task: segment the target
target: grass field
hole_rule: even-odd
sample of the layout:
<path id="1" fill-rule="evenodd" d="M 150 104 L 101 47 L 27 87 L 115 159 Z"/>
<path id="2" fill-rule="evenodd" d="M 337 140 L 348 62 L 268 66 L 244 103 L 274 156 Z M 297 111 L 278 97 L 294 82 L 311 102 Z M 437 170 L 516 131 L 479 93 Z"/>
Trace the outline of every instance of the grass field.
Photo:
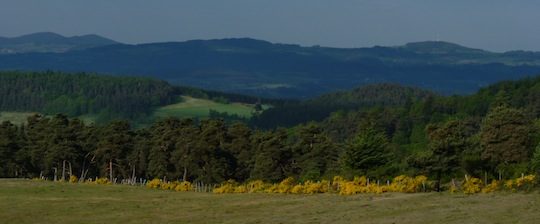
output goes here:
<path id="1" fill-rule="evenodd" d="M 247 118 L 251 117 L 251 116 L 254 111 L 254 107 L 250 105 L 235 103 L 225 104 L 212 101 L 211 100 L 194 98 L 186 96 L 182 96 L 183 100 L 180 103 L 168 105 L 157 109 L 154 113 L 154 117 L 159 118 L 175 117 L 180 118 L 194 118 L 192 117 L 200 118 L 209 117 L 209 110 L 214 110 L 222 113 L 225 112 L 229 114 L 235 114 Z"/>
<path id="2" fill-rule="evenodd" d="M 461 194 L 435 193 L 397 194 L 343 196 L 332 194 L 308 195 L 250 194 L 234 194 L 220 195 L 208 193 L 174 192 L 148 189 L 141 187 L 58 183 L 26 180 L 0 180 L 0 223 L 187 223 L 461 223 L 538 223 L 540 219 L 540 193 L 513 193 L 481 194 L 469 196 Z"/>
<path id="3" fill-rule="evenodd" d="M 9 121 L 15 124 L 21 124 L 27 121 L 27 117 L 31 116 L 35 113 L 29 112 L 0 112 L 0 122 Z"/>

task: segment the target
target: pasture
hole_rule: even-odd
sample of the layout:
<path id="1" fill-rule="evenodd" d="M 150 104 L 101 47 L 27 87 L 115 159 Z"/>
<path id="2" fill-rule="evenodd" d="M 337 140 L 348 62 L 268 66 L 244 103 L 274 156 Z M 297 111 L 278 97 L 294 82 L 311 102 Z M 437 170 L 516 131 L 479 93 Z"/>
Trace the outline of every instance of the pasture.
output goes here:
<path id="1" fill-rule="evenodd" d="M 254 107 L 250 105 L 238 103 L 233 103 L 227 104 L 215 102 L 211 100 L 195 98 L 186 96 L 182 96 L 182 101 L 178 103 L 165 106 L 159 108 L 154 112 L 153 116 L 156 118 L 165 118 L 169 117 L 186 118 L 204 118 L 209 116 L 209 111 L 212 110 L 217 111 L 221 113 L 235 114 L 239 116 L 247 118 L 251 117 L 254 111 Z"/>
<path id="2" fill-rule="evenodd" d="M 9 121 L 14 124 L 16 124 L 18 125 L 26 122 L 28 117 L 29 117 L 36 113 L 30 112 L 0 112 L 0 122 Z"/>
<path id="3" fill-rule="evenodd" d="M 537 223 L 540 218 L 540 193 L 503 193 L 470 195 L 443 193 L 416 193 L 412 194 L 394 193 L 378 195 L 366 195 L 344 196 L 333 194 L 299 195 L 252 193 L 254 194 L 220 194 L 153 190 L 142 187 L 115 185 L 74 184 L 12 179 L 0 179 L 0 219 L 2 223 L 225 223 Z"/>

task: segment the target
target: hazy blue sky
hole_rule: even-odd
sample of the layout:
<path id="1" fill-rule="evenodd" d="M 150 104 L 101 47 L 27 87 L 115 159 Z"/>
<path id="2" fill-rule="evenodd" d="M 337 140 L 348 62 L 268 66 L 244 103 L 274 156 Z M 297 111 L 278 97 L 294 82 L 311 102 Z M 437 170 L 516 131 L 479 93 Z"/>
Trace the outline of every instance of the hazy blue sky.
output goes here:
<path id="1" fill-rule="evenodd" d="M 304 45 L 319 45 L 341 47 L 360 47 L 378 45 L 400 45 L 408 42 L 438 39 L 462 44 L 468 46 L 498 51 L 520 49 L 540 51 L 540 1 L 536 0 L 304 0 L 122 0 L 0 0 L 0 36 L 15 36 L 40 31 L 50 31 L 69 36 L 94 33 L 127 43 L 174 41 L 236 37 L 249 37 L 283 43 L 294 43 Z"/>

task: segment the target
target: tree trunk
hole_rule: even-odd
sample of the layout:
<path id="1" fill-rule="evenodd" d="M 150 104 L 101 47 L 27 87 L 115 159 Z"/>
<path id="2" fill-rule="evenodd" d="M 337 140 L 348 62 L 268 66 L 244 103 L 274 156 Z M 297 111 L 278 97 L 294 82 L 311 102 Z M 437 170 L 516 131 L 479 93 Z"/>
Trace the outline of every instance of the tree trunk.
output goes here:
<path id="1" fill-rule="evenodd" d="M 72 171 L 72 165 L 70 161 L 69 164 L 69 171 L 70 179 L 73 174 Z"/>
<path id="2" fill-rule="evenodd" d="M 113 167 L 112 158 L 109 163 L 109 169 L 110 181 L 112 184 L 113 180 Z"/>
<path id="3" fill-rule="evenodd" d="M 80 179 L 84 179 L 85 165 L 85 160 L 83 160 L 83 163 L 80 177 L 82 178 Z"/>
<path id="4" fill-rule="evenodd" d="M 66 160 L 63 160 L 62 171 L 62 179 L 60 180 L 65 181 L 65 174 L 66 164 Z"/>
<path id="5" fill-rule="evenodd" d="M 133 167 L 132 172 L 131 184 L 134 185 L 136 181 L 136 176 L 135 178 L 136 173 L 136 169 L 134 165 Z"/>
<path id="6" fill-rule="evenodd" d="M 184 166 L 183 179 L 183 181 L 186 181 L 187 177 L 187 167 Z"/>
<path id="7" fill-rule="evenodd" d="M 441 171 L 438 171 L 437 174 L 436 191 L 439 192 L 440 192 L 441 178 L 442 178 L 441 175 Z"/>

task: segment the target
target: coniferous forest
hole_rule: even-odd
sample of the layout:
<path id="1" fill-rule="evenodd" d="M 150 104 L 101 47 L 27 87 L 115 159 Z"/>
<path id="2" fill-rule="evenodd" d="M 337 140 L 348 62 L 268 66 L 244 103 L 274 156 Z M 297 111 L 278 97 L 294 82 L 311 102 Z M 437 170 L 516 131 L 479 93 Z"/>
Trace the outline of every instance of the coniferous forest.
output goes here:
<path id="1" fill-rule="evenodd" d="M 264 119 L 279 121 L 280 117 L 299 115 L 286 111 L 306 105 L 332 108 L 327 117 L 306 122 L 291 123 L 286 127 L 258 127 L 254 121 L 231 123 L 218 119 L 195 120 L 170 118 L 158 121 L 147 127 L 134 129 L 129 121 L 119 120 L 97 125 L 85 123 L 61 114 L 53 116 L 34 115 L 21 125 L 4 122 L 0 126 L 0 177 L 45 177 L 50 178 L 73 175 L 83 178 L 107 177 L 123 179 L 136 177 L 145 179 L 158 178 L 218 183 L 231 179 L 241 182 L 253 179 L 276 182 L 291 176 L 303 181 L 327 179 L 337 175 L 346 177 L 361 176 L 384 178 L 403 174 L 412 175 L 426 175 L 431 179 L 443 182 L 462 175 L 515 177 L 523 173 L 540 172 L 540 78 L 530 78 L 517 81 L 503 82 L 484 88 L 474 95 L 464 96 L 442 96 L 411 88 L 389 85 L 370 87 L 361 95 L 371 94 L 369 98 L 380 100 L 374 103 L 359 102 L 353 107 L 339 107 L 339 103 L 362 99 L 355 96 L 355 91 L 324 96 L 308 102 L 282 104 L 268 111 L 281 116 L 265 116 L 266 112 L 255 118 L 259 123 Z M 120 105 L 153 105 L 168 101 L 166 89 L 159 88 L 159 83 L 140 81 L 136 90 L 127 90 L 113 80 L 108 81 L 111 92 L 97 91 L 103 83 L 93 84 L 89 79 L 86 87 L 67 85 L 60 79 L 58 87 L 59 91 L 64 91 L 67 98 L 76 99 L 77 94 L 96 94 L 96 105 L 107 104 L 111 110 Z M 26 108 L 43 106 L 40 96 L 29 96 Z M 141 104 L 129 102 L 137 92 L 143 92 Z M 2 100 L 2 106 L 17 108 L 15 101 Z M 6 100 L 11 92 L 7 91 L 2 96 Z M 109 93 L 117 97 L 98 97 Z M 56 78 L 52 75 L 35 79 Z M 310 110 L 305 110 L 304 116 L 309 116 Z M 10 83 L 10 85 L 26 85 L 23 83 Z M 91 105 L 84 110 L 93 110 Z M 129 111 L 140 107 L 134 106 Z"/>

